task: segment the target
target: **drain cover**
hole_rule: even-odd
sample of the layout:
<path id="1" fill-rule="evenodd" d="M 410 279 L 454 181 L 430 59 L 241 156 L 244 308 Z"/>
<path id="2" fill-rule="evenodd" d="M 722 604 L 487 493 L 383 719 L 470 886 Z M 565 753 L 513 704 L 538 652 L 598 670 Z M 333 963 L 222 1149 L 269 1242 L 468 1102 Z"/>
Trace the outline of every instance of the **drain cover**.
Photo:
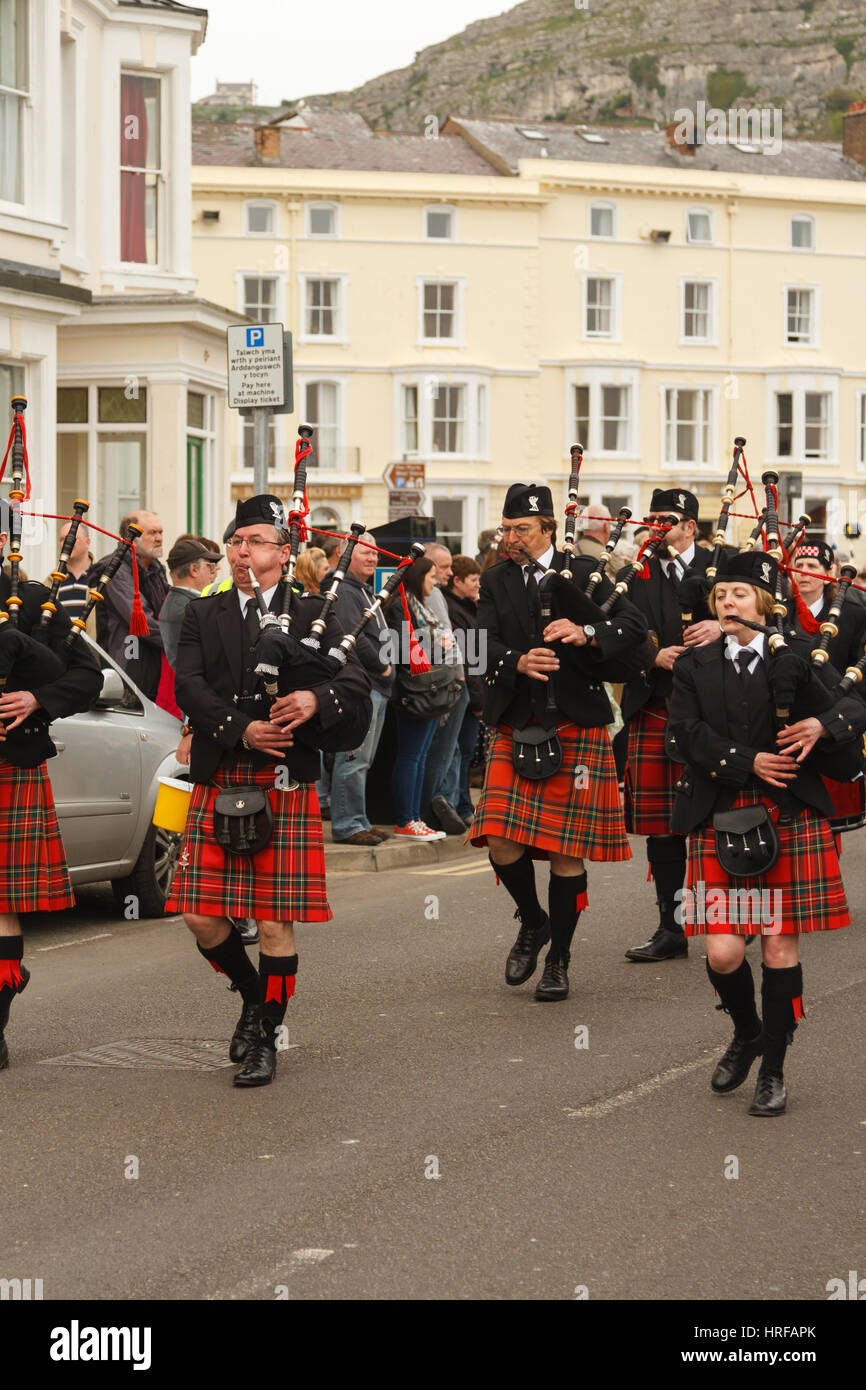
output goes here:
<path id="1" fill-rule="evenodd" d="M 133 1039 L 104 1044 L 43 1060 L 41 1064 L 66 1066 L 204 1070 L 231 1066 L 226 1040 Z"/>

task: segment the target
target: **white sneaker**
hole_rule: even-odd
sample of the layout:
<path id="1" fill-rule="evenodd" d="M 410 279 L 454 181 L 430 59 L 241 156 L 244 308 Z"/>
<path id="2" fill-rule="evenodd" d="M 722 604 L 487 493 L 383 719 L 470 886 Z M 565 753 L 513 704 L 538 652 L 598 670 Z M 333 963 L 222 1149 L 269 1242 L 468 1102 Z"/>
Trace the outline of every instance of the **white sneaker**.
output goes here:
<path id="1" fill-rule="evenodd" d="M 414 823 L 426 839 L 433 840 L 443 840 L 447 838 L 446 832 L 441 831 L 437 831 L 428 826 L 421 819 Z"/>

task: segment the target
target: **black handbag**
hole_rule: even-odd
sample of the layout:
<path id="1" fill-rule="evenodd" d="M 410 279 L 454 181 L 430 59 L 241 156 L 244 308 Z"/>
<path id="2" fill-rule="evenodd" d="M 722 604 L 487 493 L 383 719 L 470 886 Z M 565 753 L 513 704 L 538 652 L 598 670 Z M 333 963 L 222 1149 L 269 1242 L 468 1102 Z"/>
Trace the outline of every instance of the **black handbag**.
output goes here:
<path id="1" fill-rule="evenodd" d="M 563 759 L 563 752 L 557 730 L 536 724 L 512 730 L 512 760 L 515 771 L 521 776 L 530 780 L 544 780 L 560 770 Z"/>
<path id="2" fill-rule="evenodd" d="M 235 786 L 220 791 L 214 802 L 213 811 L 213 830 L 215 839 L 225 852 L 240 855 L 254 855 L 267 846 L 271 839 L 273 831 L 273 813 L 266 789 L 257 785 L 247 786 Z"/>
<path id="3" fill-rule="evenodd" d="M 408 719 L 421 721 L 448 714 L 457 705 L 461 693 L 462 683 L 452 667 L 442 664 L 433 667 L 428 671 L 413 675 L 406 666 L 397 666 L 397 703 Z"/>
<path id="4" fill-rule="evenodd" d="M 732 877 L 749 877 L 767 873 L 775 864 L 779 856 L 780 846 L 778 831 L 765 806 L 761 804 L 714 814 L 712 822 L 714 832 L 716 857 L 723 870 Z"/>

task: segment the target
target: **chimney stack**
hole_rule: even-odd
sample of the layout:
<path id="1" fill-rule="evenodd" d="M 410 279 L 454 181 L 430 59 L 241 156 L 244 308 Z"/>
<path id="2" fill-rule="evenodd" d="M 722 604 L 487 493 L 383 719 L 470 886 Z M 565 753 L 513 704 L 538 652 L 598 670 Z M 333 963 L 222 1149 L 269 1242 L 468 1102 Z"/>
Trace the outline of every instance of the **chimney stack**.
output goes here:
<path id="1" fill-rule="evenodd" d="M 266 125 L 255 127 L 254 132 L 255 151 L 265 163 L 278 164 L 281 156 L 281 147 L 280 128 Z"/>
<path id="2" fill-rule="evenodd" d="M 676 132 L 682 128 L 680 123 L 672 124 L 665 127 L 665 132 L 667 143 L 673 150 L 682 156 L 695 156 L 698 146 L 694 140 L 690 142 L 676 136 Z"/>
<path id="3" fill-rule="evenodd" d="M 843 154 L 854 160 L 860 164 L 866 167 L 866 100 L 851 104 L 848 111 L 843 118 Z"/>

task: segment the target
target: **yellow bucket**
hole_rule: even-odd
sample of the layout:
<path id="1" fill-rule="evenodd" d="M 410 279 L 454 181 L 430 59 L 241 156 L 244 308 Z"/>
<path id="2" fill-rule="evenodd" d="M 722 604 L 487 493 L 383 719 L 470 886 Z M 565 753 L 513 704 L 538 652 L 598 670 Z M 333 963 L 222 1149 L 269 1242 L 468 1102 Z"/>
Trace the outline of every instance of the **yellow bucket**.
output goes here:
<path id="1" fill-rule="evenodd" d="M 191 783 L 168 777 L 161 777 L 155 806 L 152 818 L 153 824 L 168 831 L 179 833 L 184 831 L 187 819 L 192 787 Z"/>

